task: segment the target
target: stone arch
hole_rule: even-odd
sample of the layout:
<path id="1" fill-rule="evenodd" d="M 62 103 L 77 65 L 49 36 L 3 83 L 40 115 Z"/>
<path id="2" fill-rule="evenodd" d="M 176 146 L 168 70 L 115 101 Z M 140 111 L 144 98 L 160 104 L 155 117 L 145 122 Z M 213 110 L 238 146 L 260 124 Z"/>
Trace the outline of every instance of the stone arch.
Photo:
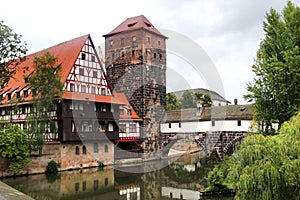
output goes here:
<path id="1" fill-rule="evenodd" d="M 223 148 L 223 152 L 224 154 L 228 154 L 229 150 L 238 142 L 239 142 L 246 137 L 246 134 L 244 134 L 236 137 L 232 140 Z"/>

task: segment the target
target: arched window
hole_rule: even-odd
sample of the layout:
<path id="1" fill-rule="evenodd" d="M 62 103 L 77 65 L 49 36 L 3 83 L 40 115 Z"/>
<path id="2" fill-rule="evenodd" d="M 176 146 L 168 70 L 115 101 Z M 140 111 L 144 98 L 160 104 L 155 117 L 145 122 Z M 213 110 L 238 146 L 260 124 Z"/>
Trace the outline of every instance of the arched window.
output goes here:
<path id="1" fill-rule="evenodd" d="M 77 155 L 81 154 L 79 152 L 79 147 L 77 145 L 75 148 L 75 154 Z"/>
<path id="2" fill-rule="evenodd" d="M 85 154 L 86 154 L 86 146 L 84 144 L 82 148 L 82 153 Z"/>

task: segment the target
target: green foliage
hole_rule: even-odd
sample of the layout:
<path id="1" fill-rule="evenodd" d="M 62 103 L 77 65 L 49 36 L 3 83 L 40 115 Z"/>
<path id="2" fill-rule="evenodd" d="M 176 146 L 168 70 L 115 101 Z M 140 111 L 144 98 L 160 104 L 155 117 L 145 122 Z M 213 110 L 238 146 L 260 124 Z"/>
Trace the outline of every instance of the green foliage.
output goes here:
<path id="1" fill-rule="evenodd" d="M 5 123 L 5 128 L 0 130 L 0 149 L 1 155 L 3 158 L 7 158 L 9 162 L 9 167 L 13 172 L 18 173 L 22 173 L 23 169 L 27 167 L 29 162 L 29 146 L 27 137 L 27 133 L 21 130 L 18 125 L 6 124 Z"/>
<path id="2" fill-rule="evenodd" d="M 60 166 L 60 164 L 55 162 L 56 161 L 51 160 L 48 164 L 46 168 L 46 169 L 45 173 L 48 174 L 56 174 L 58 173 L 58 169 Z"/>
<path id="3" fill-rule="evenodd" d="M 57 64 L 57 58 L 52 55 L 47 51 L 43 56 L 34 58 L 33 66 L 35 70 L 33 75 L 29 79 L 29 85 L 31 89 L 33 94 L 35 94 L 34 99 L 33 107 L 35 111 L 32 115 L 28 116 L 27 119 L 29 126 L 28 130 L 31 135 L 31 142 L 32 150 L 39 151 L 39 154 L 41 154 L 44 143 L 44 138 L 43 133 L 50 129 L 50 131 L 57 131 L 53 121 L 51 119 L 50 113 L 55 107 L 55 100 L 61 98 L 63 88 L 63 84 L 60 80 L 60 76 L 58 75 L 61 69 L 61 64 Z"/>
<path id="4" fill-rule="evenodd" d="M 1 21 L 0 22 L 0 90 L 2 89 L 5 84 L 15 72 L 15 69 L 17 65 L 21 62 L 25 60 L 25 55 L 27 50 L 26 45 L 26 43 L 21 42 L 21 35 L 12 32 L 12 29 L 10 28 Z"/>
<path id="5" fill-rule="evenodd" d="M 202 107 L 211 107 L 212 105 L 212 101 L 210 95 L 206 94 L 199 93 L 195 93 L 195 97 L 196 101 L 200 101 L 202 105 Z"/>
<path id="6" fill-rule="evenodd" d="M 194 108 L 196 107 L 196 103 L 194 94 L 190 91 L 189 90 L 185 90 L 180 100 L 181 109 L 182 108 Z"/>
<path id="7" fill-rule="evenodd" d="M 219 166 L 218 166 L 209 174 L 208 178 L 212 188 L 217 188 L 225 186 L 236 191 L 236 199 L 297 199 L 300 193 L 300 137 L 300 111 L 297 116 L 294 117 L 289 121 L 283 124 L 278 135 L 272 136 L 264 136 L 260 134 L 256 134 L 250 135 L 242 141 L 236 153 Z"/>
<path id="8" fill-rule="evenodd" d="M 300 106 L 300 89 L 299 85 L 300 81 L 300 25 L 299 21 L 300 17 L 300 8 L 294 5 L 289 1 L 281 14 L 280 14 L 272 8 L 266 15 L 266 19 L 264 25 L 265 38 L 261 43 L 256 57 L 256 61 L 252 68 L 256 76 L 253 83 L 248 83 L 247 88 L 248 94 L 244 96 L 249 102 L 255 101 L 254 110 L 254 119 L 257 121 L 259 130 L 265 134 L 270 135 L 274 133 L 274 129 L 272 127 L 272 123 L 278 123 L 279 127 L 299 110 Z"/>
<path id="9" fill-rule="evenodd" d="M 167 93 L 166 98 L 166 106 L 167 110 L 174 110 L 179 109 L 180 105 L 180 104 L 176 97 L 173 93 Z"/>

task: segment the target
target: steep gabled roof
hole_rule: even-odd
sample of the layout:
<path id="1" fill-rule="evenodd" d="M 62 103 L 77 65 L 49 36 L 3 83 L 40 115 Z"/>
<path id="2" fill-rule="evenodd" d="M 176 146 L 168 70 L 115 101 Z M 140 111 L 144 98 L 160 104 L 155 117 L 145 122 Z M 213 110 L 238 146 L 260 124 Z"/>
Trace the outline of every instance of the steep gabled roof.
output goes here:
<path id="1" fill-rule="evenodd" d="M 141 15 L 139 16 L 128 18 L 113 30 L 109 33 L 105 35 L 102 36 L 107 37 L 123 32 L 125 32 L 140 29 L 144 29 L 159 35 L 163 37 L 167 38 L 167 37 L 161 34 L 153 25 L 144 15 Z"/>
<path id="2" fill-rule="evenodd" d="M 8 82 L 3 89 L 0 94 L 1 95 L 20 91 L 28 88 L 28 83 L 25 82 L 26 77 L 27 77 L 34 73 L 33 62 L 35 57 L 44 55 L 44 53 L 49 52 L 55 57 L 57 58 L 57 63 L 62 65 L 62 70 L 59 72 L 61 77 L 61 82 L 65 83 L 68 76 L 82 50 L 83 47 L 88 39 L 92 42 L 91 38 L 89 34 L 83 36 L 61 43 L 38 52 L 26 56 L 26 60 L 17 66 L 16 72 L 13 76 Z M 75 92 L 64 91 L 62 97 L 64 99 L 85 100 L 88 98 L 97 102 L 111 103 L 115 104 L 124 105 L 129 105 L 128 101 L 123 93 L 115 93 L 111 96 L 100 95 L 83 93 Z M 6 98 L 0 100 L 1 107 L 8 105 L 8 103 L 20 103 L 13 96 L 10 101 Z M 27 97 L 23 98 L 24 102 L 32 100 L 32 93 L 29 93 Z M 139 118 L 137 115 L 134 117 Z"/>
<path id="3" fill-rule="evenodd" d="M 23 89 L 28 85 L 25 82 L 25 78 L 34 72 L 33 64 L 34 58 L 38 56 L 42 56 L 45 52 L 49 51 L 51 54 L 57 58 L 57 63 L 63 63 L 62 69 L 60 73 L 61 77 L 61 81 L 64 82 L 75 62 L 85 42 L 90 36 L 88 34 L 83 36 L 79 37 L 59 44 L 43 50 L 26 56 L 26 60 L 17 66 L 16 72 L 3 89 L 2 94 L 5 92 L 10 93 L 17 89 Z"/>

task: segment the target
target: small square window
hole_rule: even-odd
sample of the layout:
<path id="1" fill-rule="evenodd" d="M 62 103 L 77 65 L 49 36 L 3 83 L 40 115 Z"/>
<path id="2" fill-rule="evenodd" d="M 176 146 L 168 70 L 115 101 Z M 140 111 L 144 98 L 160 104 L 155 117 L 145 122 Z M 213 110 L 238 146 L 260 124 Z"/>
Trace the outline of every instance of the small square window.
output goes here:
<path id="1" fill-rule="evenodd" d="M 86 87 L 87 86 L 83 85 L 81 87 L 81 92 L 84 93 L 86 92 Z"/>
<path id="2" fill-rule="evenodd" d="M 113 40 L 109 40 L 109 45 L 112 46 L 113 46 Z"/>
<path id="3" fill-rule="evenodd" d="M 212 126 L 215 126 L 215 122 L 216 121 L 212 120 Z"/>
<path id="4" fill-rule="evenodd" d="M 97 78 L 97 71 L 93 71 L 93 78 Z"/>
<path id="5" fill-rule="evenodd" d="M 70 86 L 70 90 L 71 92 L 75 92 L 75 84 L 71 83 Z"/>
<path id="6" fill-rule="evenodd" d="M 133 36 L 132 39 L 133 42 L 136 42 L 136 36 Z"/>
<path id="7" fill-rule="evenodd" d="M 123 38 L 121 38 L 121 45 L 124 45 L 125 41 L 125 39 Z"/>
<path id="8" fill-rule="evenodd" d="M 96 92 L 95 91 L 95 87 L 93 85 L 91 88 L 91 94 L 95 94 Z"/>
<path id="9" fill-rule="evenodd" d="M 86 59 L 86 54 L 85 53 L 81 53 L 81 59 L 84 60 Z"/>
<path id="10" fill-rule="evenodd" d="M 84 75 L 84 68 L 79 68 L 79 75 Z"/>
<path id="11" fill-rule="evenodd" d="M 27 98 L 28 96 L 28 90 L 25 90 L 24 93 L 24 98 Z"/>
<path id="12" fill-rule="evenodd" d="M 101 88 L 101 95 L 105 95 L 105 88 Z"/>

